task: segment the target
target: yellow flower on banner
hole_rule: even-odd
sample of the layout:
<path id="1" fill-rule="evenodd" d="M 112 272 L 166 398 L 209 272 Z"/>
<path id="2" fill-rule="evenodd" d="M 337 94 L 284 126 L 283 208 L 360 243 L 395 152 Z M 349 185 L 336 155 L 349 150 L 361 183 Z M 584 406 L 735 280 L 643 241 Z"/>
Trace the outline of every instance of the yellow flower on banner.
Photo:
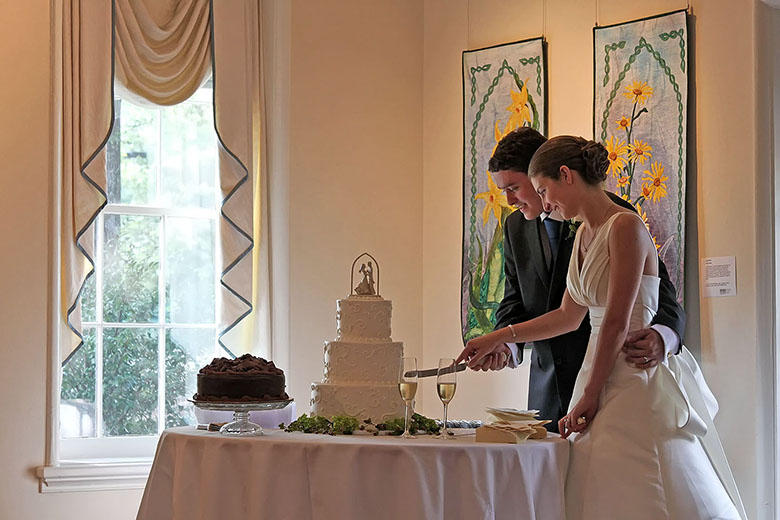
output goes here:
<path id="1" fill-rule="evenodd" d="M 501 207 L 511 208 L 507 201 L 506 197 L 494 182 L 489 171 L 487 173 L 489 190 L 475 195 L 474 199 L 483 199 L 485 202 L 485 207 L 483 211 L 483 225 L 487 225 L 491 210 L 501 227 Z"/>
<path id="2" fill-rule="evenodd" d="M 509 133 L 512 129 L 509 123 L 505 126 L 503 133 L 499 129 L 499 120 L 496 120 L 494 130 L 495 144 L 491 153 L 491 157 L 495 151 L 499 142 Z"/>
<path id="3" fill-rule="evenodd" d="M 643 183 L 642 188 L 641 187 L 642 192 L 641 196 L 646 200 L 648 200 L 652 194 L 652 191 L 649 185 Z"/>
<path id="4" fill-rule="evenodd" d="M 624 187 L 628 186 L 629 182 L 629 177 L 625 176 L 622 176 L 618 178 L 617 182 L 617 186 L 620 187 Z"/>
<path id="5" fill-rule="evenodd" d="M 628 161 L 636 161 L 643 164 L 652 157 L 652 147 L 646 142 L 639 140 L 634 140 L 634 143 L 628 145 L 629 150 L 628 157 Z"/>
<path id="6" fill-rule="evenodd" d="M 623 116 L 620 120 L 615 121 L 617 124 L 619 129 L 626 130 L 627 130 L 630 125 L 630 121 L 627 117 Z"/>
<path id="7" fill-rule="evenodd" d="M 648 229 L 649 231 L 649 224 L 647 215 L 646 211 L 643 210 L 641 205 L 639 203 L 635 206 L 637 211 L 643 222 Z"/>
<path id="8" fill-rule="evenodd" d="M 642 178 L 643 186 L 643 193 L 645 184 L 646 182 L 650 191 L 653 202 L 657 202 L 659 199 L 667 196 L 667 187 L 665 183 L 668 179 L 668 177 L 663 175 L 664 171 L 664 168 L 659 161 L 654 161 L 651 166 L 651 171 L 644 170 L 645 177 Z"/>
<path id="9" fill-rule="evenodd" d="M 626 91 L 622 94 L 630 100 L 639 104 L 644 104 L 653 94 L 653 89 L 645 82 L 637 81 L 633 81 L 632 85 L 624 87 Z"/>
<path id="10" fill-rule="evenodd" d="M 652 233 L 650 229 L 647 213 L 642 209 L 641 205 L 637 204 L 636 207 L 637 211 L 649 233 L 653 241 L 654 246 L 657 250 L 661 249 L 657 242 L 656 237 Z"/>
<path id="11" fill-rule="evenodd" d="M 620 197 L 627 202 L 631 204 L 632 202 L 628 194 L 621 194 Z"/>
<path id="12" fill-rule="evenodd" d="M 612 135 L 606 143 L 606 148 L 608 152 L 609 166 L 607 172 L 608 175 L 613 175 L 619 178 L 619 174 L 626 165 L 627 161 L 625 156 L 628 148 L 624 140 L 617 140 Z"/>
<path id="13" fill-rule="evenodd" d="M 523 126 L 524 122 L 532 123 L 531 114 L 528 104 L 528 100 L 527 79 L 523 84 L 523 85 L 519 94 L 510 89 L 510 93 L 512 100 L 512 104 L 505 109 L 511 113 L 509 121 L 509 126 L 513 129 Z"/>

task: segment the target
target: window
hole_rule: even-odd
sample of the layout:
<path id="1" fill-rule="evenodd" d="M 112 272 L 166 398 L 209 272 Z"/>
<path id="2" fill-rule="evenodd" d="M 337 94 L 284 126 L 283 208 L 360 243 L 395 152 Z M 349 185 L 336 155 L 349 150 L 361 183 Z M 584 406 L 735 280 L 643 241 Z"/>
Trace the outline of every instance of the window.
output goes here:
<path id="1" fill-rule="evenodd" d="M 186 102 L 171 107 L 153 108 L 140 107 L 120 98 L 115 99 L 115 124 L 107 146 L 107 205 L 95 222 L 95 274 L 89 278 L 81 296 L 84 344 L 63 366 L 60 402 L 61 459 L 152 455 L 157 435 L 166 428 L 196 423 L 193 408 L 187 401 L 194 392 L 197 369 L 223 353 L 217 344 L 216 335 L 219 193 L 216 134 L 214 130 L 211 87 L 208 83 Z"/>

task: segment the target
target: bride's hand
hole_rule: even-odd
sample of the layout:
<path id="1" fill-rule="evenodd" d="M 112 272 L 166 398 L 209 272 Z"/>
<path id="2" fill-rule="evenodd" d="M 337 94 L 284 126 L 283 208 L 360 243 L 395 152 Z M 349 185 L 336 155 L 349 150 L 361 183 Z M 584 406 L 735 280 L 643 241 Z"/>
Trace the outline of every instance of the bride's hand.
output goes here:
<path id="1" fill-rule="evenodd" d="M 468 360 L 468 366 L 475 370 L 481 367 L 483 358 L 491 354 L 504 343 L 498 339 L 497 334 L 494 332 L 470 340 L 456 360 L 456 364 L 464 360 Z"/>
<path id="2" fill-rule="evenodd" d="M 572 409 L 570 413 L 563 417 L 559 422 L 559 431 L 564 439 L 573 433 L 580 433 L 586 430 L 590 424 L 598 410 L 598 396 L 590 396 L 585 394 Z"/>

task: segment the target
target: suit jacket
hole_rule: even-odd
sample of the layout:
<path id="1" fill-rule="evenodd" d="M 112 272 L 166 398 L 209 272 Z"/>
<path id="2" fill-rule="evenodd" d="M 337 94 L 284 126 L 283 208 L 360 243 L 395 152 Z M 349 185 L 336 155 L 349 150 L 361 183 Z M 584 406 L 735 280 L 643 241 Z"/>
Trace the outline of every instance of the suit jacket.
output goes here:
<path id="1" fill-rule="evenodd" d="M 505 294 L 496 312 L 496 328 L 504 327 L 511 323 L 519 323 L 539 316 L 560 306 L 566 286 L 566 279 L 574 238 L 567 225 L 563 224 L 557 256 L 550 273 L 545 259 L 542 240 L 548 240 L 541 219 L 527 220 L 520 211 L 515 211 L 505 220 L 504 244 Z M 584 359 L 591 329 L 587 315 L 577 330 L 550 339 L 533 342 L 531 357 L 528 407 L 540 410 L 541 418 L 554 420 L 548 426 L 548 430 L 557 432 L 557 422 L 568 410 L 576 377 Z M 685 313 L 676 300 L 676 292 L 663 262 L 659 260 L 659 275 L 660 279 L 659 308 L 652 323 L 668 326 L 682 339 L 685 327 Z M 611 200 L 624 207 L 634 209 L 630 204 L 609 192 Z M 518 351 L 522 362 L 523 345 L 519 344 Z"/>

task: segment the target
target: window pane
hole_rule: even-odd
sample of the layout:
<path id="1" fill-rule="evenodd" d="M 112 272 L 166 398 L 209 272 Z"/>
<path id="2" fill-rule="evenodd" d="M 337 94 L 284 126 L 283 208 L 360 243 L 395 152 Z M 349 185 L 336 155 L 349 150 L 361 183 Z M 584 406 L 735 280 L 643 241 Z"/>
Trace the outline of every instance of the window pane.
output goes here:
<path id="1" fill-rule="evenodd" d="M 104 332 L 103 391 L 103 416 L 104 434 L 108 436 L 129 435 L 157 435 L 158 407 L 157 391 L 158 387 L 158 330 L 146 328 L 106 328 Z"/>
<path id="2" fill-rule="evenodd" d="M 162 203 L 167 206 L 210 208 L 214 208 L 216 203 L 216 135 L 213 124 L 212 108 L 210 104 L 192 103 L 185 103 L 165 109 L 162 113 L 162 135 L 161 142 L 162 172 Z"/>
<path id="3" fill-rule="evenodd" d="M 85 327 L 83 331 L 84 343 L 68 360 L 62 370 L 62 379 L 60 409 L 60 430 L 62 438 L 87 437 L 95 437 L 95 399 L 96 377 L 95 359 L 96 345 L 96 332 L 94 328 Z"/>
<path id="4" fill-rule="evenodd" d="M 168 323 L 215 323 L 215 313 L 214 221 L 209 219 L 181 218 L 169 218 L 166 222 L 166 315 Z"/>
<path id="5" fill-rule="evenodd" d="M 81 308 L 82 322 L 97 322 L 96 303 L 96 275 L 98 267 L 96 253 L 92 261 L 96 263 L 94 272 L 87 279 L 82 289 L 80 302 Z M 97 245 L 97 240 L 98 236 L 97 229 L 97 223 L 100 221 L 96 219 L 92 227 L 93 243 Z"/>
<path id="6" fill-rule="evenodd" d="M 159 315 L 159 296 L 158 292 L 159 266 L 159 229 L 160 217 L 113 215 L 105 215 L 104 260 L 104 321 L 109 322 L 156 322 Z"/>
<path id="7" fill-rule="evenodd" d="M 107 146 L 108 203 L 142 204 L 151 204 L 156 201 L 157 179 L 157 154 L 159 138 L 159 110 L 137 106 L 123 100 L 115 102 L 115 124 Z"/>
<path id="8" fill-rule="evenodd" d="M 191 399 L 196 390 L 196 381 L 197 373 L 201 367 L 207 364 L 213 359 L 215 350 L 215 329 L 169 329 L 166 334 L 166 423 L 165 428 L 195 424 L 196 421 L 192 405 L 186 399 Z"/>

